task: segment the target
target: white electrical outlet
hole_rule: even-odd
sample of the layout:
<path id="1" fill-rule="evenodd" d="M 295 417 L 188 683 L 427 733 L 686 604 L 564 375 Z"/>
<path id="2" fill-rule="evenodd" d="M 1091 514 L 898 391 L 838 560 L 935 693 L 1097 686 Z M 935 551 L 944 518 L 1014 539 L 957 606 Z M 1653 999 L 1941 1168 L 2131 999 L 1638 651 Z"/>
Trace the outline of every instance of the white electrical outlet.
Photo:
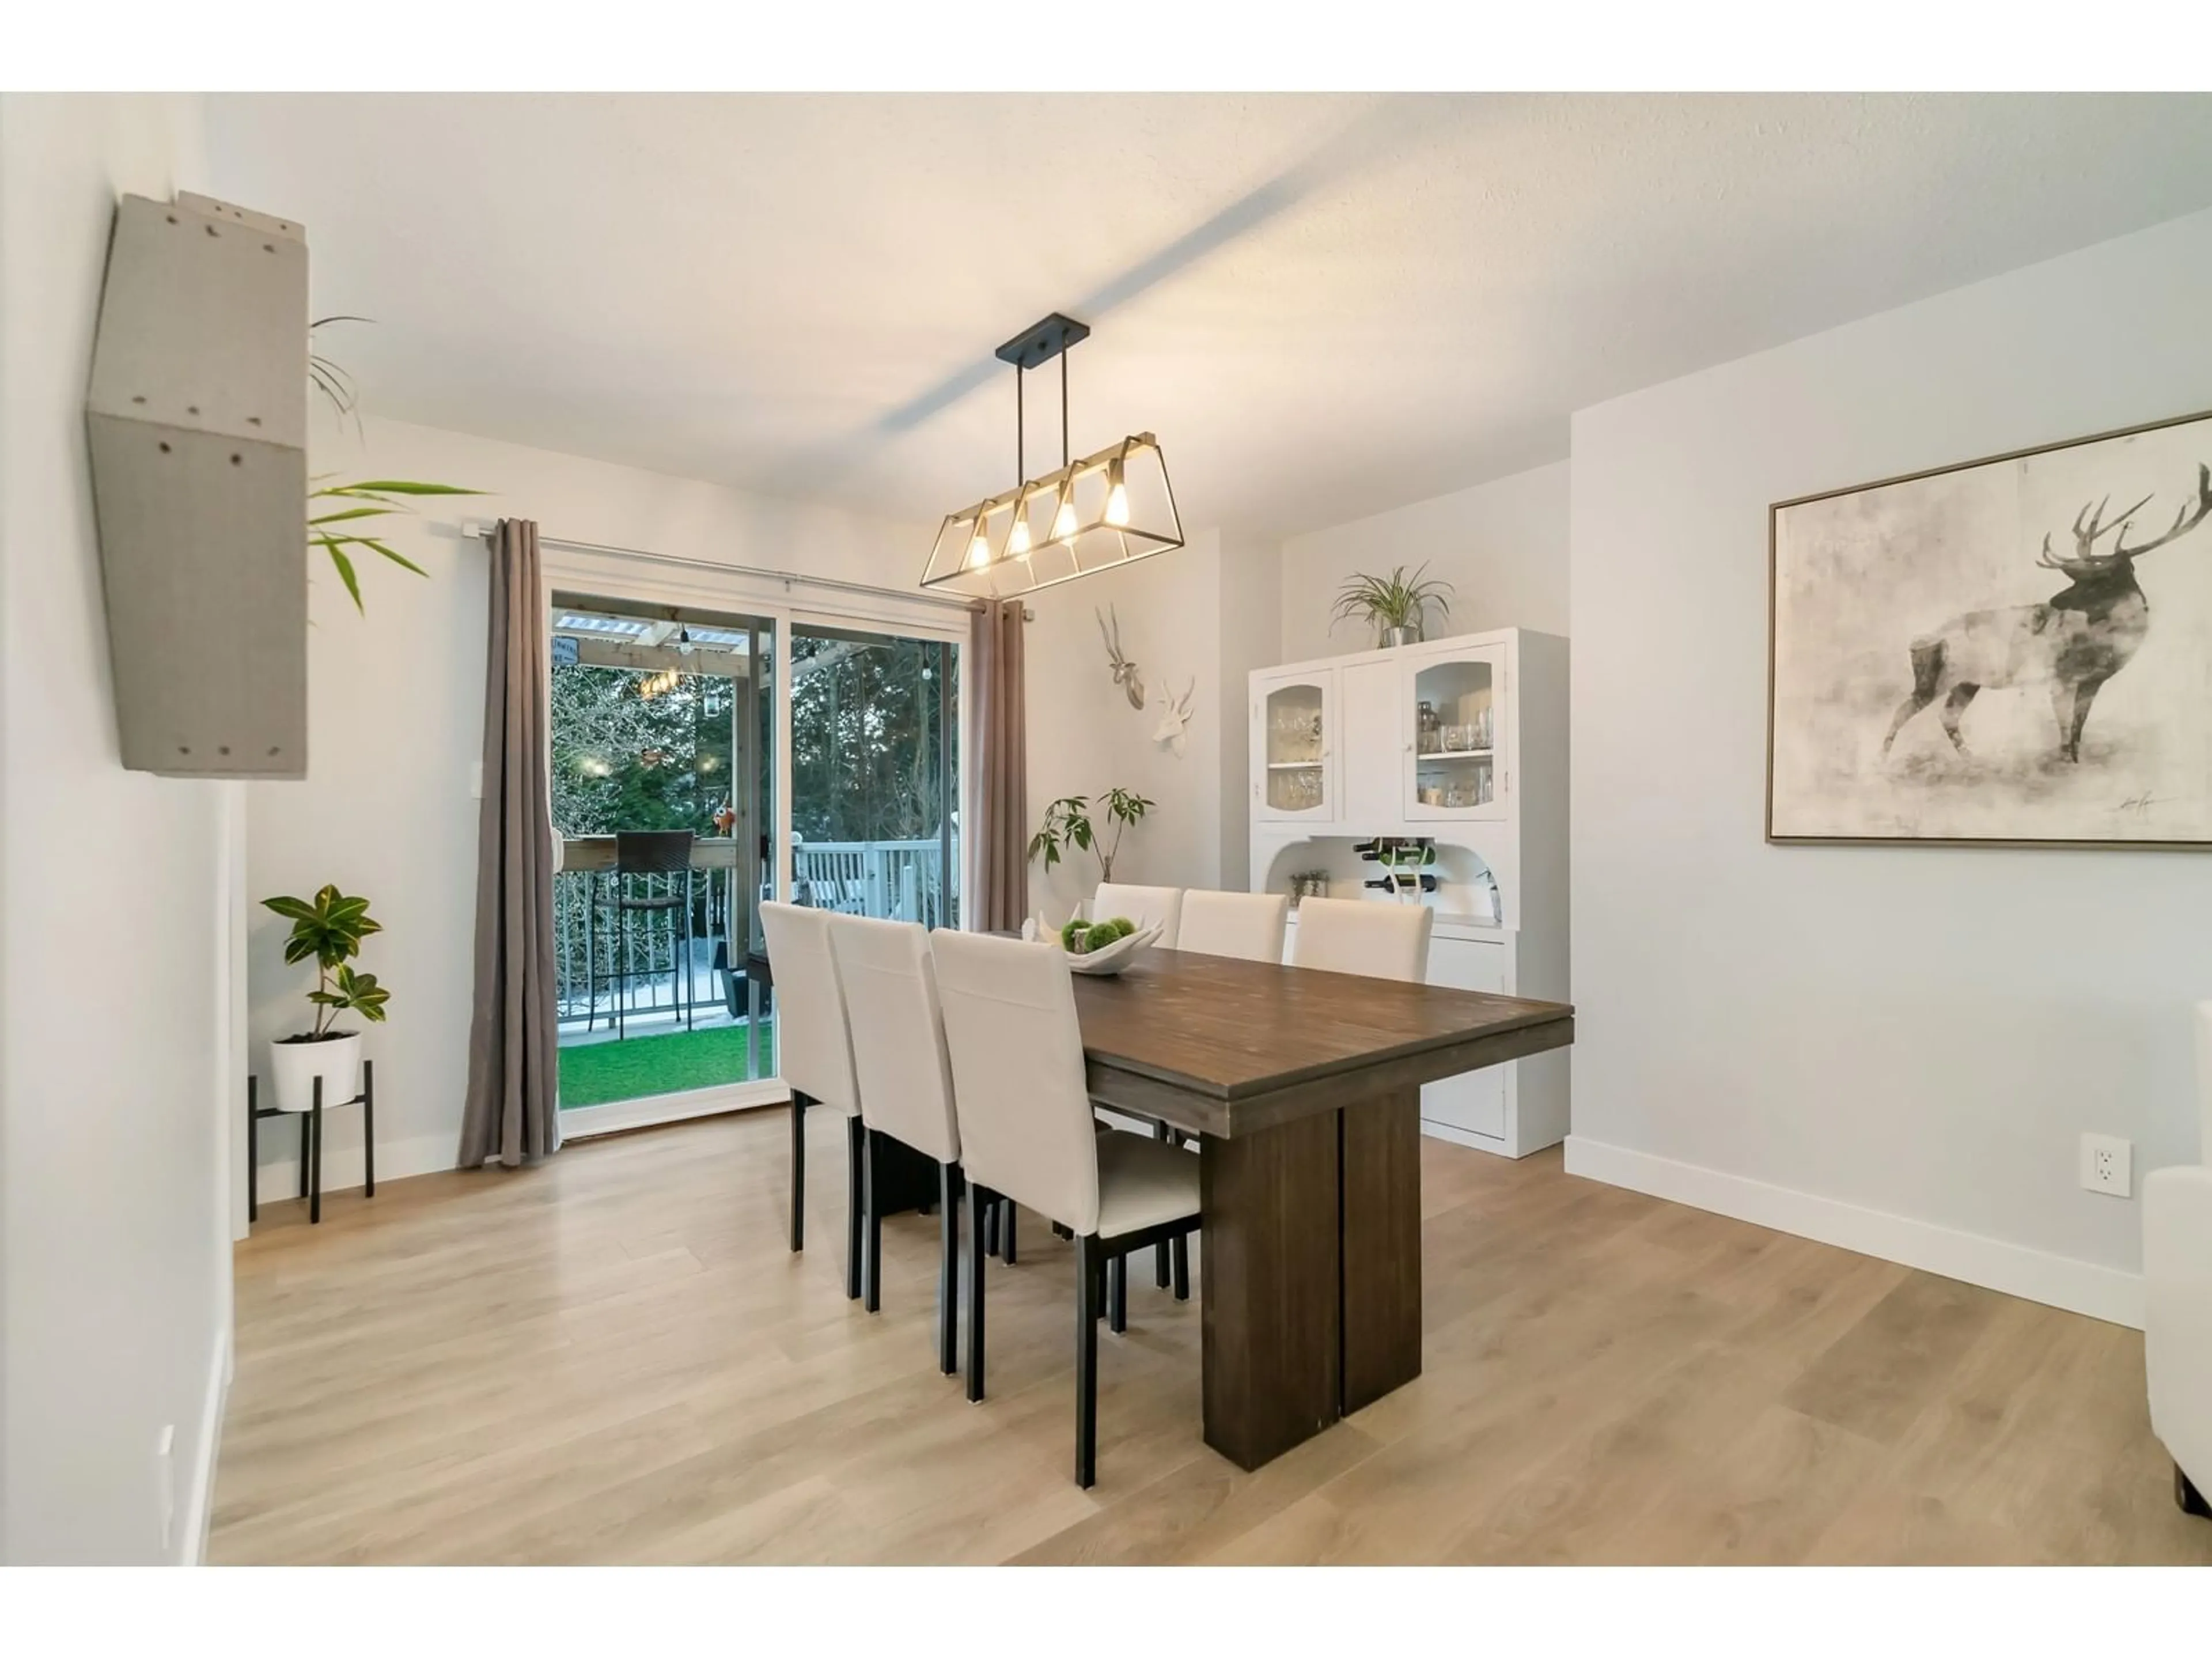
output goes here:
<path id="1" fill-rule="evenodd" d="M 2085 1189 L 2124 1198 L 2131 1194 L 2132 1143 L 2118 1137 L 2084 1133 L 2080 1142 L 2080 1183 Z"/>

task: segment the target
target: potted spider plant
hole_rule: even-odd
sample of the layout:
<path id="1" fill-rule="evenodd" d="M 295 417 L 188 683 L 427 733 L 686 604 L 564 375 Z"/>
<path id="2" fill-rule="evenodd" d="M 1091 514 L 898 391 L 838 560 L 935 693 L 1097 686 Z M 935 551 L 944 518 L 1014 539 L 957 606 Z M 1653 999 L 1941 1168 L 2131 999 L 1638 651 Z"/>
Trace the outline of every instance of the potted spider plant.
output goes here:
<path id="1" fill-rule="evenodd" d="M 382 930 L 368 913 L 369 900 L 343 895 L 335 885 L 326 884 L 310 899 L 281 896 L 263 900 L 264 906 L 293 923 L 283 952 L 288 965 L 313 959 L 319 970 L 316 988 L 307 995 L 315 1012 L 312 1028 L 274 1040 L 269 1052 L 276 1107 L 285 1111 L 307 1112 L 313 1106 L 315 1079 L 322 1079 L 322 1101 L 325 1108 L 350 1101 L 361 1093 L 362 1036 L 358 1031 L 335 1030 L 335 1021 L 349 1012 L 369 1023 L 383 1023 L 389 994 L 373 974 L 358 972 L 350 965 L 367 936 Z"/>
<path id="2" fill-rule="evenodd" d="M 1339 591 L 1333 611 L 1332 629 L 1340 622 L 1359 617 L 1375 627 L 1378 648 L 1418 642 L 1423 639 L 1426 611 L 1432 605 L 1439 616 L 1449 617 L 1449 596 L 1455 591 L 1449 581 L 1425 577 L 1426 562 L 1408 574 L 1406 566 L 1396 567 L 1386 576 L 1357 573 L 1347 579 Z"/>

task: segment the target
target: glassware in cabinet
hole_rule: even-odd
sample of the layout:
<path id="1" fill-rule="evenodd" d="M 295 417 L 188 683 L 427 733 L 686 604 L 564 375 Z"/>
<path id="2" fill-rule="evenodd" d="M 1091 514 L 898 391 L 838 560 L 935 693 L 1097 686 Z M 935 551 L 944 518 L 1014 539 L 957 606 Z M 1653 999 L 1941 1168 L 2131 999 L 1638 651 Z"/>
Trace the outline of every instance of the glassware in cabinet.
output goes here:
<path id="1" fill-rule="evenodd" d="M 1408 818 L 1501 817 L 1500 784 L 1504 773 L 1502 734 L 1504 678 L 1501 657 L 1494 646 L 1425 653 L 1405 665 L 1405 694 L 1407 699 L 1404 811 Z"/>

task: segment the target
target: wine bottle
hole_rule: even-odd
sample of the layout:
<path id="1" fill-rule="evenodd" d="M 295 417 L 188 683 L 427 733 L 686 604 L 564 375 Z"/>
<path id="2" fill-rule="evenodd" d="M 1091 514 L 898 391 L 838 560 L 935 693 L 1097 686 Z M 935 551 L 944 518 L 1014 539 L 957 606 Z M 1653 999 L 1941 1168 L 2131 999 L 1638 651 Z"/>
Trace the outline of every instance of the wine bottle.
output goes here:
<path id="1" fill-rule="evenodd" d="M 1366 888 L 1401 894 L 1409 890 L 1410 884 L 1395 878 L 1385 877 L 1381 878 L 1365 880 L 1363 884 Z M 1438 890 L 1438 878 L 1434 875 L 1425 872 L 1419 876 L 1419 890 L 1428 894 Z"/>

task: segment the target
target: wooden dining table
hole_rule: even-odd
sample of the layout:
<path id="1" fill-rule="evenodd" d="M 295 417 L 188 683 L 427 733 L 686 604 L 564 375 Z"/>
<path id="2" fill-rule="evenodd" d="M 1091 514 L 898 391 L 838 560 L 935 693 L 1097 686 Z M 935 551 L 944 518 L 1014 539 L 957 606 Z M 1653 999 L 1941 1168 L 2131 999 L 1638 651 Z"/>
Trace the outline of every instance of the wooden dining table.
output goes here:
<path id="1" fill-rule="evenodd" d="M 1565 1046 L 1573 1041 L 1573 1009 L 1568 1005 L 1152 948 L 1116 975 L 1074 978 L 1090 1093 L 1096 1102 L 1198 1138 L 1202 1210 L 1202 1391 L 1205 1441 L 1243 1469 L 1255 1469 L 1420 1375 L 1422 1358 L 1421 1211 L 1419 1108 L 1420 1085 Z"/>

